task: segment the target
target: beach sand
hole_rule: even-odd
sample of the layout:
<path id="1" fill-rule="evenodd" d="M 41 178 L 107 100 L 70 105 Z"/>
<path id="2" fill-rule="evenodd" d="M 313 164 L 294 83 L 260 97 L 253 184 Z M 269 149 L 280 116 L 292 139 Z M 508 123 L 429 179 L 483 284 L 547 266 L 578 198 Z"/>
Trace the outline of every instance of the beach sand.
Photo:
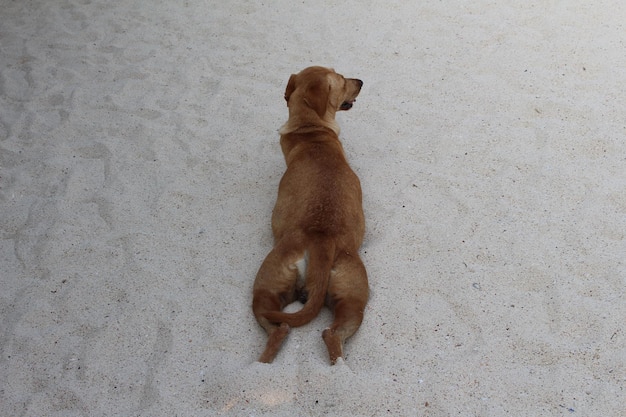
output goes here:
<path id="1" fill-rule="evenodd" d="M 5 1 L 0 16 L 0 416 L 45 416 L 623 416 L 626 399 L 626 264 L 626 81 L 626 7 L 622 1 L 549 1 L 510 5 L 485 1 L 168 1 L 107 2 L 99 0 Z M 347 342 L 345 361 L 331 367 L 320 334 L 332 319 L 326 309 L 310 324 L 293 330 L 273 365 L 257 363 L 267 338 L 251 313 L 251 291 L 255 273 L 272 245 L 270 217 L 284 163 L 276 132 L 288 116 L 283 94 L 289 75 L 311 65 L 325 65 L 366 83 L 353 109 L 337 115 L 346 155 L 362 182 L 367 231 L 361 254 L 369 274 L 371 294 L 361 329 Z"/>

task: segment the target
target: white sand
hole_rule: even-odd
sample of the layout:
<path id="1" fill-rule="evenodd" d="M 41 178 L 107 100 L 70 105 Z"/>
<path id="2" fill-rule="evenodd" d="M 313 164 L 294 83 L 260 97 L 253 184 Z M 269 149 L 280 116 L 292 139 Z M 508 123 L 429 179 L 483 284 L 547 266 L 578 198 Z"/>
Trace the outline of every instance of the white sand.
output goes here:
<path id="1" fill-rule="evenodd" d="M 105 1 L 101 0 L 17 1 L 0 1 L 0 348 L 0 416 L 586 416 L 623 416 L 626 399 L 626 266 L 626 6 L 622 0 L 591 2 L 572 0 L 528 2 L 453 1 Z M 283 165 L 276 132 L 288 114 L 282 95 L 289 75 L 311 64 L 327 65 L 366 83 L 354 109 L 338 116 L 346 152 L 363 185 L 368 231 L 362 253 L 370 278 L 372 294 L 361 329 L 346 345 L 346 363 L 330 367 L 320 333 L 332 319 L 326 310 L 311 324 L 293 331 L 273 365 L 255 363 L 267 339 L 251 313 L 251 286 L 258 267 L 271 246 L 270 215 Z"/>

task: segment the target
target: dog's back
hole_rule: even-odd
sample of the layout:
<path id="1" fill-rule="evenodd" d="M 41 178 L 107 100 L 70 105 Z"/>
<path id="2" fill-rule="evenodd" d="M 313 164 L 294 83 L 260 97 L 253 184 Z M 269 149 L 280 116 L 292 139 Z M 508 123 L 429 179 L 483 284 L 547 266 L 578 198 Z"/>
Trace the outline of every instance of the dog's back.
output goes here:
<path id="1" fill-rule="evenodd" d="M 304 293 L 307 301 L 304 308 L 296 313 L 269 312 L 264 316 L 272 321 L 286 323 L 292 326 L 301 326 L 314 318 L 322 307 L 325 299 L 332 263 L 340 252 L 356 253 L 361 244 L 364 233 L 364 218 L 362 208 L 361 186 L 358 178 L 347 163 L 341 144 L 334 131 L 322 128 L 304 133 L 290 133 L 281 136 L 281 145 L 287 157 L 288 166 L 279 186 L 279 193 L 273 214 L 272 226 L 277 246 L 286 241 L 291 248 L 299 252 L 304 251 L 307 265 L 309 269 L 303 288 L 296 288 L 299 294 Z M 319 268 L 323 268 L 317 273 L 311 273 Z M 328 262 L 323 260 L 329 257 L 332 261 Z"/>

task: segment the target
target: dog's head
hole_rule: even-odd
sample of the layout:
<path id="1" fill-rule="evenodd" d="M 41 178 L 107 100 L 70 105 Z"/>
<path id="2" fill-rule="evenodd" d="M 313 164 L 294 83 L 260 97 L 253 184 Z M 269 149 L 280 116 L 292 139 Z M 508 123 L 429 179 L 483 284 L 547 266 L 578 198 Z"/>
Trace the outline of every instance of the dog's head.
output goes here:
<path id="1" fill-rule="evenodd" d="M 290 113 L 294 111 L 301 111 L 300 107 L 311 108 L 323 121 L 332 122 L 336 111 L 343 110 L 349 110 L 353 105 L 364 83 L 358 79 L 345 78 L 340 74 L 336 73 L 333 69 L 315 66 L 307 68 L 297 74 L 291 75 L 285 93 L 285 99 L 290 109 Z"/>

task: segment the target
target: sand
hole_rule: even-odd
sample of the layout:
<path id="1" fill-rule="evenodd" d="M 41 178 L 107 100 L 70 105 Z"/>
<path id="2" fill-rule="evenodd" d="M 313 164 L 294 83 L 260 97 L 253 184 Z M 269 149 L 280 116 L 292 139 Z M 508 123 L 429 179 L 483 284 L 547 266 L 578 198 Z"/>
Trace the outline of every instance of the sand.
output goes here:
<path id="1" fill-rule="evenodd" d="M 0 416 L 623 416 L 626 399 L 626 265 L 626 117 L 626 7 L 622 1 L 467 2 L 463 1 L 140 1 L 112 2 L 97 0 L 21 1 L 0 1 Z M 289 75 L 315 63 L 366 82 L 353 110 L 338 115 L 346 154 L 362 182 L 368 230 L 361 253 L 370 277 L 371 296 L 361 330 L 347 343 L 345 362 L 330 367 L 320 333 L 332 320 L 326 309 L 314 322 L 293 331 L 273 365 L 256 363 L 266 339 L 251 312 L 251 287 L 257 269 L 271 247 L 270 216 L 284 164 L 276 132 L 287 116 L 283 93 Z"/>

